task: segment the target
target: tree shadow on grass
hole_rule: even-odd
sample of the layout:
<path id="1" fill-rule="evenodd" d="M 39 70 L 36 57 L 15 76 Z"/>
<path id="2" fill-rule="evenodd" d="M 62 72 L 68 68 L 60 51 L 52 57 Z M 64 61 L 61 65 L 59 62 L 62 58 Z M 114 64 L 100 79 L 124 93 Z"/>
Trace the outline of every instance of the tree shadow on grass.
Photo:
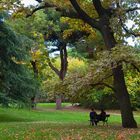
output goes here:
<path id="1" fill-rule="evenodd" d="M 32 121 L 30 119 L 26 119 L 18 116 L 11 115 L 11 116 L 8 114 L 0 114 L 0 122 L 23 122 Z"/>

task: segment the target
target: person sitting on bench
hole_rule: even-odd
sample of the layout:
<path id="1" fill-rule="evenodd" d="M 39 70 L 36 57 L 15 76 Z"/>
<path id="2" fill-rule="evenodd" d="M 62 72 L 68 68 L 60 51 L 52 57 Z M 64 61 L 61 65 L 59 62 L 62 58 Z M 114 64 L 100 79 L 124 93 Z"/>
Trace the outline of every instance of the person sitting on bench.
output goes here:
<path id="1" fill-rule="evenodd" d="M 102 121 L 104 126 L 105 122 L 108 126 L 108 117 L 110 117 L 110 114 L 106 114 L 106 112 L 102 109 L 101 108 L 101 113 L 98 115 L 97 116 L 98 123 L 100 121 Z"/>
<path id="2" fill-rule="evenodd" d="M 97 123 L 101 121 L 102 121 L 104 126 L 105 122 L 108 126 L 108 117 L 110 117 L 110 114 L 106 114 L 106 113 L 102 108 L 100 114 L 98 114 L 93 110 L 95 109 L 90 109 L 92 110 L 89 115 L 90 117 L 90 124 L 92 125 L 96 125 L 97 127 Z"/>
<path id="3" fill-rule="evenodd" d="M 97 121 L 98 123 L 97 118 L 97 114 L 93 108 L 92 107 L 90 114 L 89 115 L 91 124 L 93 125 L 97 125 Z"/>
<path id="4" fill-rule="evenodd" d="M 100 118 L 100 120 L 105 121 L 106 117 L 106 111 L 105 113 L 104 109 L 101 109 L 101 113 L 99 114 Z"/>

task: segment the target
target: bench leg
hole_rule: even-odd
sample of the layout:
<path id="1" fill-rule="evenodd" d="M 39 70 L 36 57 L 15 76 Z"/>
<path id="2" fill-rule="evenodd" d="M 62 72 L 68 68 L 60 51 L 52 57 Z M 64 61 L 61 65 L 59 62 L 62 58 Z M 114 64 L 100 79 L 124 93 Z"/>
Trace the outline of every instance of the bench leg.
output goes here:
<path id="1" fill-rule="evenodd" d="M 90 121 L 90 125 L 92 125 L 93 127 L 94 123 L 91 119 Z"/>
<path id="2" fill-rule="evenodd" d="M 106 120 L 106 124 L 108 127 L 108 122 Z"/>
<path id="3" fill-rule="evenodd" d="M 90 124 L 91 125 L 93 126 L 96 125 L 96 127 L 98 122 L 96 121 L 92 121 L 91 119 Z"/>
<path id="4" fill-rule="evenodd" d="M 108 121 L 103 121 L 103 126 L 105 126 L 105 123 L 108 127 Z"/>

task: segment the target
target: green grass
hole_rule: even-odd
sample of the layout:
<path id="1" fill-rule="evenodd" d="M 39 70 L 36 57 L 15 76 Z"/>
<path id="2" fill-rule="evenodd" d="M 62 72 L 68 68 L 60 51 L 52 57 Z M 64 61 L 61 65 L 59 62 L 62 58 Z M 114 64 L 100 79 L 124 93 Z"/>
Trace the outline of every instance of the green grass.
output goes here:
<path id="1" fill-rule="evenodd" d="M 56 103 L 40 103 L 36 105 L 39 107 L 46 108 L 50 108 L 48 109 L 52 108 L 56 108 Z M 62 107 L 70 106 L 72 104 L 70 103 L 62 103 Z"/>
<path id="2" fill-rule="evenodd" d="M 130 140 L 139 140 L 139 135 L 140 129 L 123 129 L 120 127 L 111 125 L 107 127 L 108 126 L 102 126 L 92 127 L 88 125 L 84 124 L 73 124 L 53 123 L 9 123 L 4 123 L 6 124 L 1 124 L 0 139 L 3 140 L 123 140 L 127 139 L 126 140 L 132 139 Z"/>
<path id="3" fill-rule="evenodd" d="M 35 110 L 17 109 L 10 108 L 4 109 L 6 108 L 0 108 L 0 122 L 23 122 L 40 121 L 54 122 L 65 123 L 88 123 L 89 116 L 89 112 L 81 111 L 74 111 L 58 110 L 52 109 L 53 108 L 55 108 L 54 104 L 48 104 L 42 105 L 44 104 L 39 104 L 39 109 L 42 109 L 41 106 L 43 106 L 43 110 Z M 115 115 L 111 115 L 110 119 L 109 120 L 110 123 L 119 123 L 121 122 L 120 117 L 121 116 Z M 51 111 L 49 108 L 50 105 L 51 107 Z M 46 105 L 46 110 L 44 109 L 45 107 Z"/>
<path id="4" fill-rule="evenodd" d="M 102 126 L 102 123 L 98 124 L 100 125 L 96 127 L 94 126 L 90 126 L 88 121 L 89 113 L 88 111 L 80 110 L 82 111 L 77 110 L 73 111 L 69 110 L 55 110 L 55 104 L 39 104 L 38 107 L 39 109 L 35 110 L 19 109 L 10 109 L 0 108 L 0 140 L 120 140 L 118 139 L 123 140 L 124 139 L 129 140 L 139 140 L 140 138 L 140 129 L 125 129 L 121 128 L 121 120 L 120 115 L 112 115 L 112 113 L 109 119 L 109 126 Z M 140 116 L 136 114 L 136 119 L 138 124 L 140 124 Z M 63 106 L 67 106 L 69 104 L 63 104 Z"/>
<path id="5" fill-rule="evenodd" d="M 88 118 L 88 113 L 82 112 L 65 111 L 53 110 L 44 111 L 32 110 L 28 111 L 30 110 L 25 110 L 21 109 L 23 110 L 13 109 L 8 109 L 0 108 L 0 122 L 14 122 L 21 121 L 19 122 L 30 121 L 28 122 L 33 121 L 39 121 L 56 122 L 66 123 L 77 122 L 87 122 Z"/>

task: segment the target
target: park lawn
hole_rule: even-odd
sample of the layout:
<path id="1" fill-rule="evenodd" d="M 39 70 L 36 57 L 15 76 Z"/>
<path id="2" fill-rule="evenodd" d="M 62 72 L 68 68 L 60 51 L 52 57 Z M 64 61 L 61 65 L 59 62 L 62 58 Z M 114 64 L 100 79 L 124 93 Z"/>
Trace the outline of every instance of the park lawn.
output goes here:
<path id="1" fill-rule="evenodd" d="M 97 127 L 89 125 L 88 116 L 89 112 L 85 111 L 76 111 L 64 110 L 56 111 L 55 109 L 47 110 L 37 110 L 15 109 L 10 109 L 0 108 L 0 140 L 120 140 L 118 139 L 123 140 L 124 139 L 129 140 L 139 140 L 140 138 L 140 128 L 136 129 L 125 129 L 121 128 L 121 122 L 120 115 L 112 115 L 109 119 L 109 126 L 102 126 L 101 122 Z M 137 115 L 136 118 L 138 124 L 140 124 L 140 116 Z"/>
<path id="2" fill-rule="evenodd" d="M 51 108 L 56 108 L 56 103 L 38 103 L 37 106 L 42 108 L 53 109 Z M 73 104 L 69 103 L 62 103 L 62 107 L 71 106 Z"/>
<path id="3" fill-rule="evenodd" d="M 140 136 L 140 129 L 123 129 L 118 125 L 119 126 L 115 125 L 103 126 L 102 125 L 95 127 L 90 126 L 84 123 L 85 124 L 75 123 L 70 123 L 66 124 L 62 123 L 49 123 L 45 122 L 19 123 L 14 122 L 12 123 L 3 123 L 1 124 L 0 133 L 0 139 L 3 140 L 139 140 Z"/>

